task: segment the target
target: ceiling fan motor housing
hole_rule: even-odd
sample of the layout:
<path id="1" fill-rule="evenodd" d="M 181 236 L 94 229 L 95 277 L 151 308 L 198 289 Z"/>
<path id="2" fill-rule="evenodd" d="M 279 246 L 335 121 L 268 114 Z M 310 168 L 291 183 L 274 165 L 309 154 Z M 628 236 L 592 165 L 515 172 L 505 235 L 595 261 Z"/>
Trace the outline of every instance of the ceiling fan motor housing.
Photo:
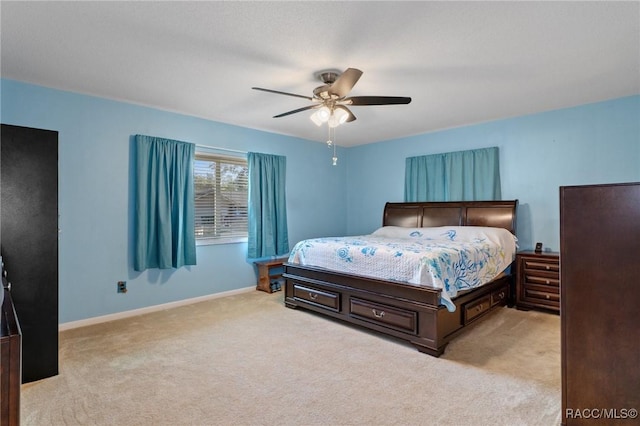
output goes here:
<path id="1" fill-rule="evenodd" d="M 323 100 L 327 100 L 334 99 L 334 100 L 339 99 L 339 96 L 334 94 L 329 93 L 331 86 L 330 84 L 326 84 L 328 85 L 323 85 L 316 88 L 315 88 L 313 92 L 314 96 Z"/>
<path id="2" fill-rule="evenodd" d="M 316 78 L 323 82 L 324 84 L 329 85 L 335 82 L 337 79 L 342 73 L 342 71 L 335 69 L 328 69 L 330 70 L 325 70 L 315 73 Z"/>
<path id="3" fill-rule="evenodd" d="M 315 97 L 317 97 L 323 100 L 336 99 L 340 97 L 334 94 L 330 94 L 330 87 L 337 79 L 341 74 L 341 72 L 337 70 L 327 70 L 316 73 L 316 77 L 322 81 L 325 84 L 316 88 L 315 88 L 313 92 Z"/>
<path id="4" fill-rule="evenodd" d="M 335 70 L 327 70 L 321 71 L 316 73 L 315 76 L 325 84 L 316 88 L 315 88 L 313 92 L 314 96 L 323 100 L 328 100 L 332 99 L 334 100 L 339 99 L 339 96 L 330 93 L 331 86 L 338 78 L 342 73 L 340 70 Z"/>

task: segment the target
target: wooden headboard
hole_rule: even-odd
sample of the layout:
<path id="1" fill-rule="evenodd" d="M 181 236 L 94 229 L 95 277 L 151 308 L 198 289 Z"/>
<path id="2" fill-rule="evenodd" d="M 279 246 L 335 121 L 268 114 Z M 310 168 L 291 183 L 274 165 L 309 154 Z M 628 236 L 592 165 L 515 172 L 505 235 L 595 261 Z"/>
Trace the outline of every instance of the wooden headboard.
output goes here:
<path id="1" fill-rule="evenodd" d="M 515 235 L 516 223 L 516 211 L 518 200 L 508 200 L 504 201 L 470 201 L 434 202 L 386 203 L 383 218 L 383 226 L 422 227 L 447 226 L 485 226 L 505 228 Z"/>

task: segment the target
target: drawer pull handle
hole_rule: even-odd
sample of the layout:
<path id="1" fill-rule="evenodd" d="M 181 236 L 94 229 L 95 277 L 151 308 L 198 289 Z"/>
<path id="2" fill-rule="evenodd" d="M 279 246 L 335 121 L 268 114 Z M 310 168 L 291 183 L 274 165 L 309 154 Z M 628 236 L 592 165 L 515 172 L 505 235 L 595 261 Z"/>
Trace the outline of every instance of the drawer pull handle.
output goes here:
<path id="1" fill-rule="evenodd" d="M 499 299 L 504 299 L 505 295 L 505 293 L 504 292 L 500 292 L 498 295 Z"/>
<path id="2" fill-rule="evenodd" d="M 317 293 L 313 293 L 309 292 L 308 295 L 309 293 L 309 298 L 312 300 L 316 300 L 318 296 L 318 294 Z"/>
<path id="3" fill-rule="evenodd" d="M 549 270 L 550 268 L 549 264 L 548 266 L 547 264 L 546 269 Z"/>
<path id="4" fill-rule="evenodd" d="M 550 284 L 550 281 L 548 280 L 546 280 L 546 284 Z"/>
<path id="5" fill-rule="evenodd" d="M 476 307 L 476 311 L 478 312 L 481 312 L 483 309 L 483 305 L 479 305 Z"/>
<path id="6" fill-rule="evenodd" d="M 372 311 L 373 315 L 377 318 L 383 318 L 385 313 L 384 311 L 377 311 L 376 309 L 372 309 Z"/>

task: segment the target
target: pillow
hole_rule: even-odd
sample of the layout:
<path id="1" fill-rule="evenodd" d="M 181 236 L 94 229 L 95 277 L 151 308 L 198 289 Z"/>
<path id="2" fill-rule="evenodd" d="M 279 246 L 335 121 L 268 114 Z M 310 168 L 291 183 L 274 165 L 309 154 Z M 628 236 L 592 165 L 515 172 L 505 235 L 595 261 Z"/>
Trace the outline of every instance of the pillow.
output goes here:
<path id="1" fill-rule="evenodd" d="M 456 227 L 442 227 L 442 233 L 447 233 L 447 238 L 453 241 L 467 242 L 482 241 L 490 241 L 504 247 L 512 246 L 517 247 L 517 238 L 510 232 L 504 228 L 473 226 L 460 226 Z"/>
<path id="2" fill-rule="evenodd" d="M 507 230 L 503 228 L 474 226 L 446 226 L 436 227 L 416 228 L 393 226 L 384 226 L 375 231 L 370 235 L 378 237 L 406 239 L 441 240 L 463 242 L 471 242 L 488 240 L 503 247 L 517 247 L 517 238 Z"/>
<path id="3" fill-rule="evenodd" d="M 423 231 L 429 228 L 414 228 L 395 226 L 384 226 L 374 231 L 371 235 L 373 236 L 387 238 L 419 238 L 423 237 L 424 233 Z"/>

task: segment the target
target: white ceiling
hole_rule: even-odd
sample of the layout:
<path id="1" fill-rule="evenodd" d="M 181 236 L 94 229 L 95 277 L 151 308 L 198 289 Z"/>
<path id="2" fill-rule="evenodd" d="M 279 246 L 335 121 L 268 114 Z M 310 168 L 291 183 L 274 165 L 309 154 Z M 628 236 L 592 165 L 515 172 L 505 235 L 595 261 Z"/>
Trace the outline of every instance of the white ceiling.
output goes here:
<path id="1" fill-rule="evenodd" d="M 487 121 L 556 109 L 640 93 L 640 2 L 338 2 L 228 2 L 173 2 L 141 1 L 119 2 L 0 2 L 1 28 L 1 76 L 5 78 L 139 104 L 227 123 L 319 141 L 326 141 L 326 129 L 314 126 L 307 111 L 276 119 L 271 116 L 308 105 L 304 99 L 250 90 L 254 86 L 311 96 L 313 89 L 322 83 L 314 78 L 318 70 L 360 68 L 364 73 L 350 95 L 409 96 L 414 100 L 408 105 L 351 107 L 358 120 L 338 127 L 336 137 L 338 145 L 353 146 Z"/>

